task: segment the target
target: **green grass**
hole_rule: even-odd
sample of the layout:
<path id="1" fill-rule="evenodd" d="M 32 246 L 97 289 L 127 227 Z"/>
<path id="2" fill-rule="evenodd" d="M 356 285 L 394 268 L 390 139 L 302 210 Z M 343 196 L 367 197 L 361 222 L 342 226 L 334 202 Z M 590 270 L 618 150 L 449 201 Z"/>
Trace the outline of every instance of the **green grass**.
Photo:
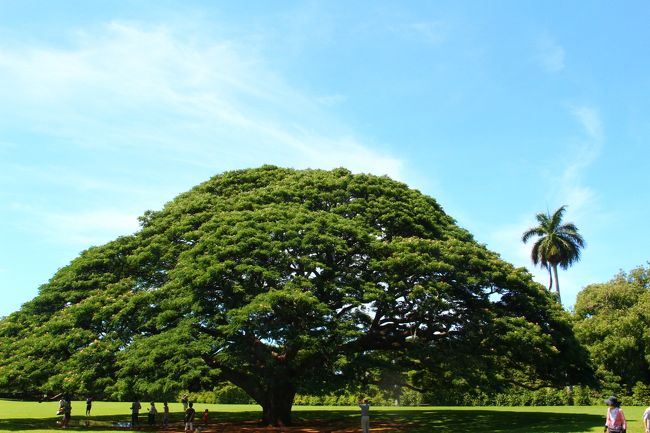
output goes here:
<path id="1" fill-rule="evenodd" d="M 393 431 L 416 433 L 442 432 L 469 433 L 489 432 L 494 433 L 588 433 L 603 432 L 605 407 L 490 407 L 474 408 L 452 407 L 423 407 L 415 408 L 371 407 L 371 425 L 388 424 L 393 425 Z M 32 433 L 53 432 L 61 430 L 56 426 L 58 402 L 49 401 L 41 403 L 0 400 L 0 432 L 26 431 Z M 74 431 L 115 432 L 116 423 L 128 423 L 130 419 L 130 402 L 94 402 L 88 426 L 85 425 L 85 402 L 75 401 L 72 405 L 72 422 L 69 429 Z M 357 427 L 360 411 L 355 407 L 294 407 L 293 418 L 300 425 L 336 423 Z M 261 410 L 259 406 L 249 405 L 214 405 L 197 403 L 195 407 L 199 415 L 205 408 L 209 408 L 211 422 L 234 422 L 253 421 L 260 418 Z M 641 418 L 644 407 L 624 407 L 628 422 L 628 433 L 643 433 Z M 181 403 L 170 403 L 171 422 L 180 422 L 182 415 Z M 149 402 L 142 402 L 141 424 L 146 424 L 146 412 Z M 156 403 L 158 410 L 162 410 L 162 403 Z"/>

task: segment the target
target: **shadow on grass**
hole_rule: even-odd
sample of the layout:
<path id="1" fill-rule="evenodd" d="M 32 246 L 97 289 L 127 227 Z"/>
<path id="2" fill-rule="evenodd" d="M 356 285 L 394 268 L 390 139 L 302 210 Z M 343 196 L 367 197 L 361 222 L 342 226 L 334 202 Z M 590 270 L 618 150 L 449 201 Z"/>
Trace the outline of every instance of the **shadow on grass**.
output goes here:
<path id="1" fill-rule="evenodd" d="M 578 433 L 589 432 L 593 427 L 603 425 L 604 421 L 600 415 L 573 413 L 569 413 L 535 412 L 534 407 L 528 410 L 496 411 L 485 409 L 472 409 L 456 410 L 452 409 L 418 410 L 400 410 L 396 411 L 386 410 L 371 412 L 371 430 L 373 430 L 373 425 L 384 431 L 419 433 L 441 432 L 470 433 L 484 432 L 497 433 Z M 328 412 L 320 411 L 295 413 L 294 417 L 304 424 L 312 420 L 330 419 L 333 421 L 347 419 L 349 425 L 357 427 L 359 415 L 355 413 L 334 411 Z"/>
<path id="2" fill-rule="evenodd" d="M 407 414 L 391 413 L 393 419 L 401 419 L 405 422 L 414 422 L 413 429 L 407 429 L 415 433 L 439 430 L 449 430 L 459 433 L 491 432 L 496 433 L 502 432 L 517 433 L 583 433 L 595 426 L 603 424 L 602 417 L 589 414 L 543 413 L 532 411 L 494 411 L 478 410 L 454 411 L 438 410 Z"/>
<path id="3" fill-rule="evenodd" d="M 452 409 L 414 410 L 377 410 L 371 413 L 371 430 L 379 431 L 383 433 L 396 432 L 420 433 L 441 432 L 468 433 L 486 432 L 498 433 L 583 433 L 603 424 L 602 417 L 593 414 L 537 412 L 532 407 L 530 410 L 496 411 L 485 409 L 472 409 L 456 410 Z M 349 410 L 316 410 L 312 411 L 294 411 L 293 416 L 297 430 L 312 425 L 315 431 L 323 432 L 344 431 L 354 432 L 359 430 L 359 414 Z M 68 430 L 79 431 L 108 430 L 133 430 L 129 427 L 130 415 L 122 416 L 100 416 L 87 418 L 74 416 Z M 260 412 L 212 412 L 211 418 L 214 428 L 209 430 L 237 431 L 237 425 L 242 426 L 239 430 L 251 431 L 251 423 L 259 420 Z M 31 418 L 0 419 L 0 430 L 21 431 L 57 429 L 57 417 L 43 419 Z M 147 426 L 145 417 L 141 417 L 141 423 L 138 430 L 145 431 L 182 431 L 182 413 L 174 413 L 170 418 L 171 427 L 163 430 L 159 427 L 153 428 Z M 291 432 L 292 428 L 283 428 L 277 430 Z M 228 428 L 219 429 L 220 422 L 223 427 L 228 423 Z"/>
<path id="4" fill-rule="evenodd" d="M 119 431 L 123 430 L 130 431 L 183 431 L 183 413 L 171 413 L 168 428 L 160 427 L 161 415 L 157 416 L 157 425 L 153 427 L 147 424 L 147 417 L 141 415 L 136 429 L 131 428 L 131 414 L 96 416 L 86 417 L 73 415 L 66 430 L 77 431 L 114 430 Z M 61 416 L 46 418 L 22 418 L 0 419 L 0 430 L 12 431 L 57 430 L 61 428 L 57 421 L 61 421 Z M 213 412 L 212 417 L 215 422 L 243 423 L 247 421 L 259 419 L 260 412 Z M 194 423 L 200 425 L 199 418 Z"/>

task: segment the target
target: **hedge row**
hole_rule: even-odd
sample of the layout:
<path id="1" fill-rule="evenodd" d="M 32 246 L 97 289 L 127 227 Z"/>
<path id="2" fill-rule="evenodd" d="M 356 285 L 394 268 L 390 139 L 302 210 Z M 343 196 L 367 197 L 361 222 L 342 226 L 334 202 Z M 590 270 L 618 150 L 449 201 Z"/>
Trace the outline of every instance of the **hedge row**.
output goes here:
<path id="1" fill-rule="evenodd" d="M 352 406 L 357 404 L 360 398 L 369 398 L 374 406 L 410 406 L 433 405 L 468 406 L 554 406 L 577 405 L 603 405 L 603 399 L 610 395 L 617 395 L 624 405 L 646 406 L 650 404 L 650 386 L 642 383 L 638 383 L 629 394 L 619 389 L 597 390 L 578 386 L 571 388 L 556 389 L 552 388 L 542 388 L 537 390 L 513 389 L 501 393 L 487 394 L 482 392 L 468 393 L 456 393 L 452 391 L 439 390 L 435 392 L 421 393 L 405 388 L 398 393 L 374 388 L 366 389 L 364 393 L 347 391 L 339 394 L 329 394 L 321 396 L 297 394 L 294 400 L 294 405 L 325 406 Z M 229 383 L 223 383 L 212 391 L 194 392 L 186 392 L 191 401 L 212 404 L 251 404 L 255 402 L 239 388 Z"/>

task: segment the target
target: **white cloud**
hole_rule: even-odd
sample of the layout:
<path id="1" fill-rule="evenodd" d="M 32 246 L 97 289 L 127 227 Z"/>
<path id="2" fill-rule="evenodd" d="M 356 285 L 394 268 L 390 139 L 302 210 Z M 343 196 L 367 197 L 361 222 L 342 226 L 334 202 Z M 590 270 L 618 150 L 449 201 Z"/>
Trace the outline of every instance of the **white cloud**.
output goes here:
<path id="1" fill-rule="evenodd" d="M 571 108 L 572 115 L 577 118 L 583 127 L 588 137 L 595 141 L 598 145 L 604 138 L 602 123 L 598 111 L 594 108 L 589 106 L 584 105 L 580 106 L 575 106 Z"/>
<path id="2" fill-rule="evenodd" d="M 205 39 L 201 34 L 180 34 L 165 26 L 150 27 L 114 22 L 97 31 L 78 32 L 72 48 L 24 47 L 14 50 L 0 48 L 0 87 L 5 103 L 0 113 L 10 123 L 28 125 L 39 133 L 55 136 L 84 148 L 100 147 L 122 151 L 126 149 L 153 152 L 150 157 L 174 159 L 185 164 L 212 167 L 217 170 L 271 163 L 280 165 L 321 167 L 348 166 L 350 160 L 362 171 L 399 176 L 400 159 L 375 151 L 357 139 L 344 123 L 325 109 L 345 99 L 344 95 L 310 96 L 286 83 L 257 53 L 259 48 L 239 45 L 231 41 Z"/>
<path id="3" fill-rule="evenodd" d="M 537 40 L 536 55 L 536 59 L 543 68 L 546 71 L 550 73 L 559 73 L 565 69 L 565 49 L 552 38 L 548 36 L 542 36 Z"/>
<path id="4" fill-rule="evenodd" d="M 134 234 L 140 227 L 138 219 L 139 215 L 135 212 L 107 207 L 83 210 L 53 210 L 49 207 L 21 202 L 10 202 L 5 207 L 5 216 L 14 220 L 13 226 L 14 230 L 25 233 L 45 244 L 53 244 L 65 247 L 73 246 L 75 250 L 93 245 L 102 244 L 123 235 Z"/>
<path id="5" fill-rule="evenodd" d="M 521 242 L 521 237 L 525 230 L 530 227 L 530 221 L 523 221 L 501 226 L 494 229 L 489 235 L 488 243 L 497 251 L 502 251 L 508 255 L 507 260 L 510 262 L 519 266 L 525 266 L 530 260 L 530 256 L 529 247 Z"/>
<path id="6" fill-rule="evenodd" d="M 52 241 L 58 243 L 79 246 L 98 245 L 110 241 L 118 236 L 134 233 L 139 229 L 139 223 L 136 215 L 126 213 L 113 209 L 106 209 L 77 212 L 79 213 L 56 213 L 40 215 L 41 221 L 40 230 Z"/>
<path id="7" fill-rule="evenodd" d="M 1 144 L 0 180 L 7 180 L 2 209 L 8 242 L 20 242 L 21 235 L 31 240 L 43 257 L 50 257 L 52 270 L 60 266 L 77 251 L 138 231 L 137 217 L 147 208 L 157 209 L 176 194 L 224 170 L 270 164 L 299 168 L 330 168 L 342 166 L 357 172 L 383 173 L 399 179 L 404 173 L 401 159 L 372 148 L 358 138 L 332 110 L 346 99 L 332 88 L 332 93 L 310 95 L 286 82 L 260 55 L 260 48 L 209 38 L 199 33 L 178 32 L 171 27 L 112 23 L 104 27 L 77 32 L 65 47 L 23 45 L 8 47 L 0 43 L 0 130 L 12 131 Z"/>
<path id="8" fill-rule="evenodd" d="M 13 177 L 20 179 L 28 179 L 32 182 L 70 192 L 108 192 L 120 194 L 138 195 L 143 196 L 152 194 L 152 190 L 135 185 L 127 179 L 106 179 L 98 176 L 94 176 L 90 173 L 83 174 L 79 172 L 72 172 L 66 167 L 58 165 L 45 165 L 35 166 L 25 162 L 14 164 L 4 164 L 3 169 Z"/>
<path id="9" fill-rule="evenodd" d="M 597 194 L 592 188 L 585 184 L 585 175 L 590 166 L 596 161 L 601 154 L 605 139 L 603 126 L 596 108 L 585 105 L 570 107 L 569 112 L 578 122 L 583 130 L 584 136 L 571 141 L 565 151 L 567 156 L 566 163 L 560 175 L 555 178 L 556 194 L 559 202 L 569 204 L 573 212 L 577 214 L 595 213 L 594 208 L 597 198 Z"/>

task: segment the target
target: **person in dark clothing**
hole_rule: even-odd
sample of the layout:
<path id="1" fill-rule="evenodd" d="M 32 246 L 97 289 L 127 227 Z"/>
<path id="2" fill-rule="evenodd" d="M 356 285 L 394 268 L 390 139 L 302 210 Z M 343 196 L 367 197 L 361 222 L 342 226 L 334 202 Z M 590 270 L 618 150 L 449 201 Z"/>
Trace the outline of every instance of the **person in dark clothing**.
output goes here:
<path id="1" fill-rule="evenodd" d="M 137 426 L 139 423 L 139 410 L 141 409 L 141 405 L 138 399 L 137 399 L 132 403 L 131 407 L 132 415 L 132 424 L 131 422 L 132 427 Z"/>
<path id="2" fill-rule="evenodd" d="M 148 421 L 149 425 L 155 425 L 155 420 L 157 412 L 157 410 L 154 402 L 151 402 L 150 407 L 148 413 Z"/>
<path id="3" fill-rule="evenodd" d="M 194 430 L 193 421 L 194 423 L 195 413 L 196 413 L 192 402 L 189 402 L 188 408 L 185 413 L 185 431 L 188 432 L 193 432 Z"/>
<path id="4" fill-rule="evenodd" d="M 92 397 L 88 397 L 86 400 L 86 415 L 87 417 L 90 416 L 92 407 Z"/>

